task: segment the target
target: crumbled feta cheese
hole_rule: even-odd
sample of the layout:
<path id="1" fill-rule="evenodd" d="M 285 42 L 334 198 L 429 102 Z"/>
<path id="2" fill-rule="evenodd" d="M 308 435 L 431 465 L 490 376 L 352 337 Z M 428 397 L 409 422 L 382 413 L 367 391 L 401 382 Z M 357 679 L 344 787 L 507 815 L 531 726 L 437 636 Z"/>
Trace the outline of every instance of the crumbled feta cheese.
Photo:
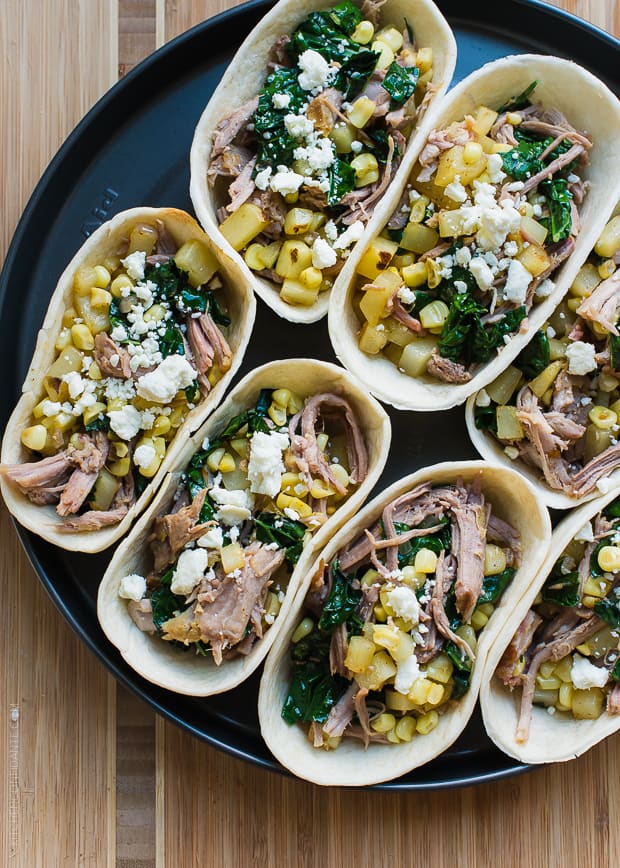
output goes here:
<path id="1" fill-rule="evenodd" d="M 593 687 L 603 687 L 607 682 L 609 675 L 608 670 L 603 667 L 596 667 L 590 662 L 588 658 L 575 654 L 573 657 L 573 661 L 571 669 L 571 679 L 575 688 L 588 690 Z"/>
<path id="2" fill-rule="evenodd" d="M 364 224 L 358 220 L 353 223 L 334 241 L 333 246 L 336 249 L 346 249 L 358 241 L 362 237 L 364 230 Z"/>
<path id="3" fill-rule="evenodd" d="M 214 484 L 209 493 L 211 497 L 219 507 L 218 511 L 215 514 L 215 518 L 220 521 L 229 526 L 241 524 L 251 516 L 251 510 L 253 506 L 253 497 L 249 491 L 241 489 L 229 491 L 226 489 Z"/>
<path id="4" fill-rule="evenodd" d="M 574 540 L 581 541 L 592 542 L 594 538 L 593 530 L 591 522 L 587 522 L 578 532 L 574 537 Z"/>
<path id="5" fill-rule="evenodd" d="M 136 389 L 139 396 L 155 403 L 169 403 L 180 389 L 186 388 L 195 380 L 197 372 L 183 355 L 169 355 L 161 362 L 156 369 L 143 375 L 138 379 Z"/>
<path id="6" fill-rule="evenodd" d="M 506 188 L 508 192 L 518 192 L 524 188 L 524 182 L 520 181 L 514 181 L 509 183 Z"/>
<path id="7" fill-rule="evenodd" d="M 129 277 L 134 280 L 142 280 L 144 277 L 144 273 L 146 261 L 146 253 L 143 251 L 135 251 L 123 259 L 121 259 L 121 263 L 126 270 Z"/>
<path id="8" fill-rule="evenodd" d="M 110 364 L 114 367 L 115 367 L 119 364 L 120 358 L 119 354 L 117 353 L 112 353 L 109 358 L 110 362 Z"/>
<path id="9" fill-rule="evenodd" d="M 197 546 L 204 548 L 217 549 L 221 548 L 223 544 L 223 533 L 221 527 L 217 526 L 214 526 L 204 533 L 197 541 Z"/>
<path id="10" fill-rule="evenodd" d="M 519 452 L 517 448 L 513 446 L 506 446 L 503 451 L 510 460 L 516 460 L 519 456 Z"/>
<path id="11" fill-rule="evenodd" d="M 548 339 L 553 339 L 556 335 L 555 329 L 551 326 L 548 326 L 546 330 L 546 335 Z"/>
<path id="12" fill-rule="evenodd" d="M 299 521 L 300 517 L 299 513 L 295 510 L 289 507 L 285 507 L 283 511 L 287 518 L 293 521 Z"/>
<path id="13" fill-rule="evenodd" d="M 542 208 L 540 204 L 537 203 L 533 205 L 532 212 L 533 217 L 537 218 L 542 216 Z"/>
<path id="14" fill-rule="evenodd" d="M 416 656 L 413 655 L 398 664 L 397 671 L 394 682 L 394 686 L 396 691 L 402 694 L 407 694 L 415 682 L 424 676 L 420 671 L 419 665 Z"/>
<path id="15" fill-rule="evenodd" d="M 555 289 L 555 283 L 551 279 L 547 278 L 537 286 L 535 290 L 535 294 L 536 298 L 541 299 L 547 298 Z"/>
<path id="16" fill-rule="evenodd" d="M 402 285 L 397 292 L 397 296 L 403 304 L 414 304 L 416 297 L 415 291 L 411 289 L 405 285 Z"/>
<path id="17" fill-rule="evenodd" d="M 487 157 L 487 170 L 490 180 L 493 184 L 500 184 L 506 177 L 506 173 L 502 171 L 503 165 L 501 154 L 489 154 Z"/>
<path id="18" fill-rule="evenodd" d="M 105 397 L 109 399 L 120 398 L 124 400 L 129 400 L 135 396 L 135 386 L 133 380 L 123 380 L 111 377 L 104 380 L 104 391 Z"/>
<path id="19" fill-rule="evenodd" d="M 62 380 L 67 384 L 70 397 L 74 400 L 80 396 L 84 390 L 85 386 L 84 381 L 78 372 L 72 371 L 62 376 Z"/>
<path id="20" fill-rule="evenodd" d="M 289 446 L 289 438 L 287 433 L 277 432 L 266 433 L 258 431 L 253 434 L 250 443 L 250 451 L 247 474 L 252 492 L 273 497 L 280 491 L 281 479 L 285 469 L 281 453 Z"/>
<path id="21" fill-rule="evenodd" d="M 140 430 L 141 414 L 132 404 L 127 404 L 120 409 L 115 411 L 108 411 L 107 415 L 110 421 L 110 428 L 120 439 L 128 441 L 132 439 Z"/>
<path id="22" fill-rule="evenodd" d="M 44 416 L 51 417 L 56 415 L 61 412 L 62 406 L 60 402 L 55 402 L 46 399 L 42 404 L 41 407 Z"/>
<path id="23" fill-rule="evenodd" d="M 328 220 L 324 227 L 325 236 L 328 240 L 333 242 L 337 239 L 338 235 L 338 230 L 333 220 Z"/>
<path id="24" fill-rule="evenodd" d="M 608 478 L 603 477 L 597 481 L 596 485 L 599 491 L 604 494 L 608 493 L 613 485 L 612 481 Z"/>
<path id="25" fill-rule="evenodd" d="M 291 170 L 284 166 L 279 166 L 276 174 L 271 177 L 269 183 L 270 188 L 275 192 L 279 193 L 284 196 L 295 193 L 300 188 L 304 181 L 303 176 Z"/>
<path id="26" fill-rule="evenodd" d="M 491 399 L 487 391 L 483 387 L 477 394 L 475 400 L 475 405 L 479 407 L 486 407 L 490 406 Z"/>
<path id="27" fill-rule="evenodd" d="M 142 576 L 138 574 L 130 574 L 122 578 L 119 589 L 119 596 L 124 599 L 132 600 L 138 602 L 146 595 L 146 579 Z"/>
<path id="28" fill-rule="evenodd" d="M 333 266 L 337 260 L 337 255 L 326 240 L 317 236 L 312 247 L 312 263 L 315 268 L 321 269 Z"/>
<path id="29" fill-rule="evenodd" d="M 309 49 L 301 54 L 298 59 L 298 65 L 302 72 L 298 76 L 298 81 L 301 88 L 307 91 L 325 87 L 331 79 L 333 72 L 330 68 L 328 62 L 316 51 Z"/>
<path id="30" fill-rule="evenodd" d="M 208 565 L 208 553 L 199 547 L 194 549 L 186 549 L 180 555 L 173 574 L 170 587 L 171 593 L 185 596 L 189 595 L 200 582 Z"/>
<path id="31" fill-rule="evenodd" d="M 460 181 L 460 177 L 456 175 L 453 181 L 445 187 L 445 195 L 454 201 L 461 203 L 467 199 L 467 193 L 465 188 Z"/>
<path id="32" fill-rule="evenodd" d="M 262 170 L 257 173 L 254 180 L 256 187 L 260 190 L 264 191 L 268 189 L 269 185 L 269 180 L 272 174 L 272 170 L 269 166 Z"/>
<path id="33" fill-rule="evenodd" d="M 313 121 L 303 115 L 289 114 L 285 116 L 284 121 L 285 126 L 290 135 L 294 138 L 307 138 L 314 130 L 314 125 Z"/>
<path id="34" fill-rule="evenodd" d="M 470 249 L 465 246 L 458 249 L 455 253 L 455 259 L 457 264 L 461 266 L 466 267 L 471 260 L 472 256 Z"/>
<path id="35" fill-rule="evenodd" d="M 354 140 L 351 143 L 351 149 L 353 153 L 358 154 L 362 151 L 363 147 L 362 141 Z"/>
<path id="36" fill-rule="evenodd" d="M 507 241 L 504 245 L 503 249 L 506 257 L 511 257 L 511 258 L 516 256 L 518 252 L 518 244 L 514 241 Z"/>
<path id="37" fill-rule="evenodd" d="M 142 411 L 141 416 L 141 430 L 151 430 L 153 427 L 157 412 L 155 408 L 149 408 L 148 410 Z"/>
<path id="38" fill-rule="evenodd" d="M 556 709 L 555 706 L 546 706 L 546 711 L 548 715 L 552 716 L 556 713 Z"/>
<path id="39" fill-rule="evenodd" d="M 487 264 L 481 256 L 476 256 L 469 262 L 469 269 L 474 277 L 479 288 L 484 291 L 488 290 L 492 286 L 494 278 L 493 273 Z"/>
<path id="40" fill-rule="evenodd" d="M 395 616 L 417 624 L 419 618 L 419 606 L 417 598 L 413 590 L 406 586 L 400 584 L 387 592 L 388 603 L 394 611 Z"/>
<path id="41" fill-rule="evenodd" d="M 134 464 L 138 467 L 143 468 L 148 468 L 156 458 L 156 452 L 153 446 L 146 444 L 142 444 L 136 448 L 133 457 Z"/>
<path id="42" fill-rule="evenodd" d="M 533 277 L 531 273 L 523 266 L 519 260 L 513 259 L 509 268 L 505 286 L 503 291 L 505 299 L 510 302 L 516 304 L 525 304 L 527 289 Z"/>
<path id="43" fill-rule="evenodd" d="M 291 96 L 288 94 L 274 93 L 272 97 L 272 104 L 274 108 L 281 109 L 286 108 L 290 105 Z"/>
<path id="44" fill-rule="evenodd" d="M 240 533 L 238 527 L 234 526 L 232 526 L 229 531 L 229 536 L 231 543 L 233 543 L 237 541 L 239 537 Z M 276 546 L 277 548 L 277 543 Z"/>
<path id="45" fill-rule="evenodd" d="M 201 449 L 206 451 L 209 447 L 210 444 L 210 440 L 208 436 L 207 437 L 206 435 L 201 444 Z"/>
<path id="46" fill-rule="evenodd" d="M 116 325 L 111 331 L 110 335 L 113 341 L 117 342 L 121 342 L 127 339 L 127 331 L 123 325 Z"/>
<path id="47" fill-rule="evenodd" d="M 580 376 L 588 373 L 597 369 L 596 354 L 596 349 L 594 345 L 590 343 L 581 341 L 575 341 L 567 346 L 565 353 L 569 362 L 568 373 Z"/>
<path id="48" fill-rule="evenodd" d="M 333 144 L 328 138 L 321 138 L 315 144 L 296 148 L 294 152 L 294 158 L 297 160 L 305 160 L 312 172 L 319 172 L 326 169 L 333 164 L 335 157 L 335 152 Z"/>

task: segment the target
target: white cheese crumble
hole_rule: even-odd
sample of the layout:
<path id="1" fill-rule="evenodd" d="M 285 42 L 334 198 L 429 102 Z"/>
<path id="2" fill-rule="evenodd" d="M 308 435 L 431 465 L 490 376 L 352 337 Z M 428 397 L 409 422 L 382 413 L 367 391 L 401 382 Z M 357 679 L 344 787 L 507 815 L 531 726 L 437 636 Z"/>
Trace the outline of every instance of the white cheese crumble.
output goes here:
<path id="1" fill-rule="evenodd" d="M 403 304 L 414 304 L 416 297 L 415 291 L 411 289 L 405 285 L 402 285 L 397 292 L 397 296 Z"/>
<path id="2" fill-rule="evenodd" d="M 548 297 L 555 289 L 555 283 L 551 279 L 547 278 L 536 287 L 535 292 L 535 296 L 540 299 Z"/>
<path id="3" fill-rule="evenodd" d="M 326 240 L 318 236 L 314 242 L 312 248 L 312 263 L 315 268 L 321 269 L 333 266 L 337 260 L 337 255 Z"/>
<path id="4" fill-rule="evenodd" d="M 415 682 L 424 676 L 420 671 L 419 665 L 416 656 L 412 655 L 404 661 L 399 663 L 397 667 L 397 671 L 394 682 L 394 686 L 396 691 L 402 694 L 407 694 Z"/>
<path id="5" fill-rule="evenodd" d="M 351 143 L 351 149 L 353 153 L 358 154 L 362 151 L 363 147 L 362 141 L 354 140 Z"/>
<path id="6" fill-rule="evenodd" d="M 85 387 L 84 381 L 78 372 L 72 371 L 62 376 L 62 380 L 67 384 L 70 397 L 74 400 L 80 396 L 83 392 Z"/>
<path id="7" fill-rule="evenodd" d="M 41 408 L 44 416 L 51 417 L 56 415 L 61 412 L 62 406 L 60 402 L 54 402 L 47 399 L 42 403 Z"/>
<path id="8" fill-rule="evenodd" d="M 455 253 L 455 257 L 456 263 L 464 267 L 468 265 L 472 258 L 471 250 L 465 246 L 458 249 Z"/>
<path id="9" fill-rule="evenodd" d="M 588 690 L 593 687 L 603 687 L 607 682 L 609 674 L 607 669 L 596 667 L 585 657 L 575 654 L 573 657 L 573 661 L 571 669 L 571 679 L 575 688 Z"/>
<path id="10" fill-rule="evenodd" d="M 469 264 L 469 268 L 480 290 L 486 291 L 492 286 L 494 278 L 493 272 L 489 266 L 481 256 L 477 256 L 472 258 Z"/>
<path id="11" fill-rule="evenodd" d="M 599 491 L 604 494 L 608 493 L 610 491 L 613 484 L 609 478 L 602 478 L 597 481 L 596 485 Z"/>
<path id="12" fill-rule="evenodd" d="M 358 220 L 353 223 L 334 241 L 333 246 L 336 249 L 346 249 L 358 241 L 362 237 L 364 230 L 364 224 Z"/>
<path id="13" fill-rule="evenodd" d="M 111 331 L 110 335 L 113 341 L 117 342 L 121 342 L 127 339 L 127 331 L 123 325 L 117 325 Z"/>
<path id="14" fill-rule="evenodd" d="M 126 270 L 129 277 L 134 280 L 142 280 L 144 277 L 144 273 L 146 261 L 146 253 L 143 251 L 135 251 L 123 259 L 121 259 L 121 263 Z"/>
<path id="15" fill-rule="evenodd" d="M 521 304 L 525 303 L 527 290 L 533 276 L 517 259 L 513 259 L 510 264 L 506 281 L 504 288 L 504 297 L 513 304 Z"/>
<path id="16" fill-rule="evenodd" d="M 328 240 L 332 242 L 336 240 L 338 236 L 338 230 L 333 220 L 328 220 L 324 227 L 324 232 L 325 236 Z"/>
<path id="17" fill-rule="evenodd" d="M 218 526 L 214 526 L 204 533 L 197 541 L 197 546 L 204 548 L 218 549 L 222 547 L 223 543 L 223 534 L 222 529 Z"/>
<path id="18" fill-rule="evenodd" d="M 487 157 L 487 170 L 490 180 L 494 184 L 500 184 L 506 177 L 506 173 L 502 171 L 503 165 L 501 154 L 489 154 Z"/>
<path id="19" fill-rule="evenodd" d="M 597 369 L 596 354 L 596 349 L 594 345 L 590 343 L 581 341 L 575 341 L 567 346 L 565 353 L 569 362 L 568 373 L 580 376 L 588 373 Z"/>
<path id="20" fill-rule="evenodd" d="M 412 589 L 406 586 L 397 586 L 387 592 L 388 603 L 393 610 L 396 616 L 412 622 L 417 623 L 419 619 L 419 606 L 417 598 Z"/>
<path id="21" fill-rule="evenodd" d="M 149 467 L 156 458 L 156 452 L 153 446 L 147 444 L 143 444 L 135 449 L 133 457 L 134 464 L 138 467 L 143 469 Z"/>
<path id="22" fill-rule="evenodd" d="M 290 105 L 291 96 L 287 94 L 278 93 L 274 93 L 272 97 L 272 104 L 274 108 L 281 109 L 286 108 Z"/>
<path id="23" fill-rule="evenodd" d="M 156 369 L 143 375 L 138 379 L 136 389 L 139 396 L 155 403 L 169 403 L 180 389 L 188 387 L 196 377 L 196 371 L 184 356 L 177 355 L 170 355 L 161 362 Z"/>
<path id="24" fill-rule="evenodd" d="M 127 441 L 131 440 L 140 430 L 141 420 L 141 414 L 134 406 L 127 404 L 120 409 L 115 411 L 108 411 L 107 415 L 110 421 L 110 429 L 121 439 Z"/>
<path id="25" fill-rule="evenodd" d="M 285 126 L 290 135 L 294 138 L 307 138 L 314 130 L 314 125 L 313 121 L 303 115 L 289 114 L 285 116 L 284 121 Z"/>
<path id="26" fill-rule="evenodd" d="M 591 522 L 587 522 L 575 535 L 573 540 L 578 541 L 592 542 L 594 538 L 593 530 Z"/>
<path id="27" fill-rule="evenodd" d="M 314 50 L 308 49 L 299 56 L 298 63 L 301 72 L 298 76 L 298 80 L 300 87 L 304 90 L 309 91 L 326 86 L 332 76 L 332 72 L 326 59 L 320 54 Z"/>
<path id="28" fill-rule="evenodd" d="M 262 170 L 257 173 L 254 179 L 256 187 L 260 190 L 264 191 L 268 189 L 269 185 L 269 180 L 272 174 L 272 170 L 269 166 Z"/>
<path id="29" fill-rule="evenodd" d="M 285 507 L 283 511 L 287 518 L 293 521 L 299 521 L 300 517 L 299 513 L 295 510 L 289 507 Z"/>
<path id="30" fill-rule="evenodd" d="M 241 489 L 233 490 L 229 491 L 216 484 L 209 491 L 211 497 L 219 507 L 218 511 L 215 514 L 215 518 L 228 526 L 237 525 L 241 524 L 251 516 L 251 509 L 253 506 L 253 498 L 249 491 Z"/>
<path id="31" fill-rule="evenodd" d="M 202 549 L 196 548 L 184 550 L 179 557 L 172 578 L 170 589 L 172 593 L 187 596 L 192 592 L 195 586 L 199 584 L 203 577 L 208 564 L 208 553 Z"/>
<path id="32" fill-rule="evenodd" d="M 272 190 L 284 196 L 292 194 L 298 191 L 304 181 L 304 177 L 284 166 L 278 166 L 277 172 L 270 178 L 269 185 Z"/>
<path id="33" fill-rule="evenodd" d="M 479 407 L 486 407 L 490 406 L 491 399 L 488 393 L 485 389 L 481 389 L 477 394 L 475 400 L 475 405 Z"/>
<path id="34" fill-rule="evenodd" d="M 465 202 L 467 198 L 467 193 L 465 188 L 461 182 L 459 175 L 456 175 L 453 181 L 445 187 L 445 195 L 454 201 L 461 203 Z"/>
<path id="35" fill-rule="evenodd" d="M 282 453 L 289 445 L 289 438 L 287 434 L 282 432 L 255 432 L 252 436 L 250 443 L 250 451 L 247 474 L 252 492 L 273 497 L 280 491 L 282 474 L 285 470 Z"/>
<path id="36" fill-rule="evenodd" d="M 118 593 L 121 598 L 139 602 L 146 593 L 146 579 L 142 576 L 138 574 L 132 574 L 122 577 Z"/>
<path id="37" fill-rule="evenodd" d="M 294 152 L 294 158 L 297 160 L 306 160 L 312 172 L 319 172 L 326 169 L 334 163 L 335 159 L 335 152 L 332 142 L 326 138 L 322 138 L 317 141 L 315 145 L 310 145 L 303 147 L 296 148 Z"/>

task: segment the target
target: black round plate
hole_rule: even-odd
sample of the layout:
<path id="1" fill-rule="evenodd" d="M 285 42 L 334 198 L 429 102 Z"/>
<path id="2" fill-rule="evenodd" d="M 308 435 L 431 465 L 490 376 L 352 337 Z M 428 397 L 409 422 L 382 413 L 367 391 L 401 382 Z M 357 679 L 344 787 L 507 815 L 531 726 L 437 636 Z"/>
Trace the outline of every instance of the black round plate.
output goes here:
<path id="1" fill-rule="evenodd" d="M 136 205 L 175 206 L 192 211 L 189 196 L 189 149 L 197 120 L 241 40 L 272 5 L 272 0 L 254 0 L 192 29 L 153 54 L 110 90 L 94 107 L 65 142 L 40 181 L 17 228 L 0 280 L 0 370 L 4 371 L 5 386 L 0 397 L 0 418 L 3 428 L 18 396 L 31 357 L 37 332 L 60 273 L 77 248 L 94 229 L 117 212 Z M 259 672 L 237 690 L 205 700 L 172 694 L 143 680 L 129 668 L 103 634 L 96 617 L 96 592 L 112 551 L 93 556 L 68 553 L 19 528 L 22 542 L 45 588 L 69 623 L 116 677 L 172 722 L 223 750 L 267 768 L 281 771 L 260 738 L 256 709 Z M 618 63 L 620 43 L 604 33 L 537 0 L 503 0 L 490 5 L 482 0 L 437 0 L 456 33 L 459 50 L 456 81 L 491 59 L 531 50 L 576 59 L 619 91 Z M 462 408 L 431 415 L 391 411 L 394 447 L 379 488 L 420 467 L 440 460 L 476 457 L 467 436 Z M 458 786 L 500 778 L 528 768 L 500 753 L 487 738 L 477 713 L 455 745 L 432 763 L 382 787 L 394 789 L 425 789 Z M 275 357 L 309 356 L 335 361 L 328 337 L 326 321 L 309 326 L 289 325 L 260 303 L 255 329 L 240 375 Z"/>

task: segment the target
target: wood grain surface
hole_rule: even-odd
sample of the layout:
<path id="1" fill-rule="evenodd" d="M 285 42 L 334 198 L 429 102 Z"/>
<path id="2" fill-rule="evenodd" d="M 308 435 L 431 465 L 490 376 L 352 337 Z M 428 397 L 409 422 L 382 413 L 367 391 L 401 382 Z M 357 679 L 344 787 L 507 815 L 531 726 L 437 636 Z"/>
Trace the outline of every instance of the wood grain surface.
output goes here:
<path id="1" fill-rule="evenodd" d="M 22 551 L 4 506 L 0 508 L 0 574 L 5 622 L 0 638 L 0 865 L 23 868 L 67 866 L 119 866 L 123 868 L 184 868 L 192 866 L 365 866 L 437 865 L 444 866 L 614 866 L 620 865 L 620 826 L 616 820 L 620 791 L 620 736 L 610 739 L 579 760 L 492 784 L 429 794 L 329 791 L 260 770 L 207 747 L 158 718 L 117 684 L 76 637 L 51 604 Z M 34 185 L 58 146 L 89 107 L 121 76 L 156 47 L 194 24 L 235 4 L 234 0 L 0 0 L 0 162 L 3 180 L 0 219 L 0 259 L 4 258 L 11 236 Z M 553 5 L 567 9 L 620 37 L 620 0 L 552 0 Z"/>

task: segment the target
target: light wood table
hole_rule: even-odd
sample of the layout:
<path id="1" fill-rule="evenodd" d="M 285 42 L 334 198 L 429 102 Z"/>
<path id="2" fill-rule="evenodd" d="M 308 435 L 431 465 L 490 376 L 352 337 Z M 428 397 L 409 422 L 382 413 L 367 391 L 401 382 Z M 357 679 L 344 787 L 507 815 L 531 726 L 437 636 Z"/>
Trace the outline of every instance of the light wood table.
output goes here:
<path id="1" fill-rule="evenodd" d="M 260 770 L 208 747 L 161 720 L 119 686 L 79 640 L 53 607 L 22 551 L 3 505 L 0 514 L 0 583 L 4 626 L 0 633 L 0 864 L 8 866 L 119 866 L 136 868 L 202 866 L 385 866 L 389 865 L 496 866 L 620 866 L 620 736 L 612 738 L 575 762 L 475 788 L 425 794 L 328 791 Z M 139 60 L 167 40 L 209 16 L 235 4 L 235 0 L 0 0 L 0 163 L 2 167 L 2 208 L 0 214 L 0 259 L 4 255 L 22 210 L 43 169 L 68 133 L 98 97 Z M 554 0 L 562 6 L 620 37 L 620 0 Z"/>

